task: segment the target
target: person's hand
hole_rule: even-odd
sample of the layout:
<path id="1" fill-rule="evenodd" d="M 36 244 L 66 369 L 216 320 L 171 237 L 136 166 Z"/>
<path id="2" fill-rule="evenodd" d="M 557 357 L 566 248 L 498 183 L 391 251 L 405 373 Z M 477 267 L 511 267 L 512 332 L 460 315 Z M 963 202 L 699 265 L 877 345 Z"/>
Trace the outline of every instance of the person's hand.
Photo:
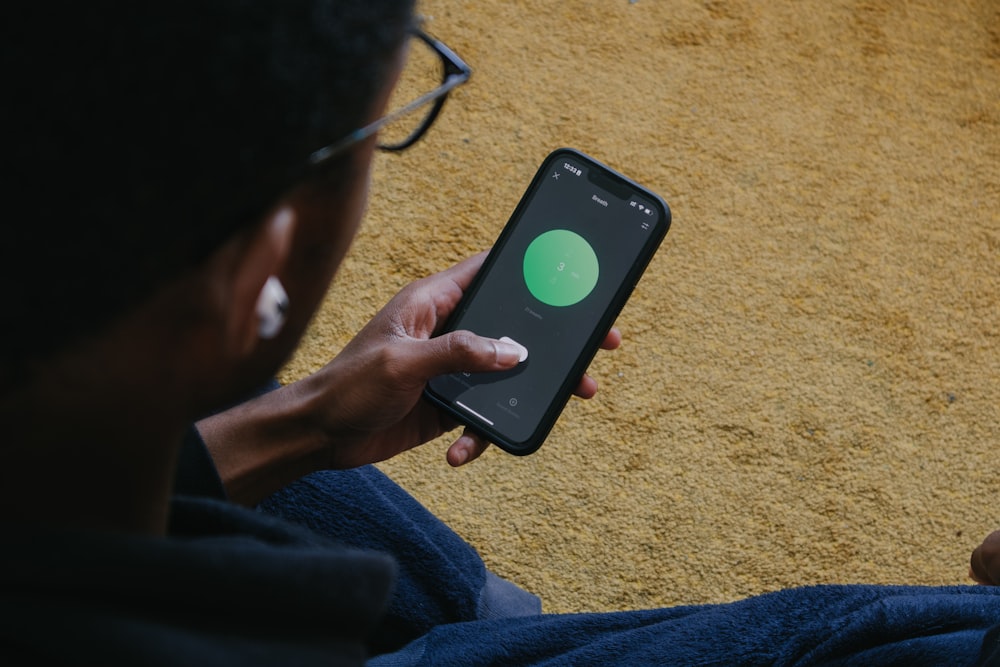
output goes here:
<path id="1" fill-rule="evenodd" d="M 459 425 L 420 397 L 429 378 L 460 371 L 483 372 L 506 370 L 518 364 L 520 348 L 462 330 L 436 336 L 483 262 L 485 252 L 440 273 L 411 284 L 394 297 L 333 360 L 313 375 L 199 421 L 197 426 L 231 500 L 251 506 L 288 483 L 317 470 L 355 467 L 384 460 L 442 435 Z M 447 461 L 456 467 L 477 458 L 490 443 L 467 431 L 448 448 Z M 576 389 L 576 395 L 590 399 L 597 391 L 596 382 L 585 374 Z M 605 350 L 619 347 L 622 335 L 613 328 L 602 343 Z"/>
<path id="2" fill-rule="evenodd" d="M 435 438 L 456 427 L 456 423 L 420 397 L 429 378 L 458 371 L 477 372 L 502 371 L 517 365 L 519 348 L 462 330 L 435 337 L 485 259 L 485 252 L 430 277 L 412 283 L 395 296 L 327 366 L 303 381 L 313 397 L 315 423 L 329 441 L 329 467 L 344 468 L 380 461 Z M 447 461 L 456 467 L 477 458 L 490 444 L 467 430 L 448 448 Z M 597 392 L 597 383 L 585 374 L 574 393 L 588 399 Z M 621 334 L 614 328 L 603 342 L 604 349 L 614 349 L 621 343 Z"/>
<path id="3" fill-rule="evenodd" d="M 973 552 L 970 560 L 970 577 L 978 583 L 985 585 L 1000 585 L 1000 530 L 991 533 Z"/>

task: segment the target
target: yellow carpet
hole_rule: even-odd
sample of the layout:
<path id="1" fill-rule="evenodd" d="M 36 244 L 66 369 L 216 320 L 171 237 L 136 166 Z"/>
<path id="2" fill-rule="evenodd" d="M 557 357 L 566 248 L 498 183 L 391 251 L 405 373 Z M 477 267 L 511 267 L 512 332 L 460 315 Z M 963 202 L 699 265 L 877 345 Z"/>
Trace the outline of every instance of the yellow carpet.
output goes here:
<path id="1" fill-rule="evenodd" d="M 546 611 L 606 610 L 730 600 L 781 587 L 826 582 L 950 584 L 966 582 L 968 554 L 1000 521 L 1000 9 L 994 0 L 802 0 L 788 3 L 739 0 L 426 0 L 427 28 L 470 62 L 474 79 L 455 94 L 425 141 L 403 155 L 378 158 L 370 209 L 360 236 L 301 350 L 282 375 L 287 382 L 322 365 L 400 286 L 492 244 L 543 156 L 561 145 L 582 149 L 662 194 L 674 210 L 674 226 L 619 321 L 625 340 L 621 351 L 601 354 L 590 370 L 602 389 L 592 402 L 573 400 L 540 452 L 523 460 L 494 449 L 461 471 L 446 466 L 442 440 L 381 466 L 479 548 L 491 568 L 543 596 Z"/>

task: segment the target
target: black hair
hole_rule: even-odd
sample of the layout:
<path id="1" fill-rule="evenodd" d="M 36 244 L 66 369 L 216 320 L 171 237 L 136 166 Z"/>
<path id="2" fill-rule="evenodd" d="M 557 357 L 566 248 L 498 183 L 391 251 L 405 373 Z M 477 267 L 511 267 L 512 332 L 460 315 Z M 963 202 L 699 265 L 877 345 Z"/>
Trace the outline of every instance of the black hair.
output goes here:
<path id="1" fill-rule="evenodd" d="M 140 2 L 62 0 L 55 2 L 18 3 L 3 11 L 3 110 L 8 178 L 3 184 L 0 269 L 6 294 L 0 309 L 0 379 L 22 360 L 42 357 L 67 342 L 92 332 L 148 295 L 162 281 L 205 258 L 236 231 L 254 223 L 292 186 L 304 179 L 309 153 L 342 137 L 368 121 L 393 59 L 412 21 L 413 0 L 175 0 Z"/>

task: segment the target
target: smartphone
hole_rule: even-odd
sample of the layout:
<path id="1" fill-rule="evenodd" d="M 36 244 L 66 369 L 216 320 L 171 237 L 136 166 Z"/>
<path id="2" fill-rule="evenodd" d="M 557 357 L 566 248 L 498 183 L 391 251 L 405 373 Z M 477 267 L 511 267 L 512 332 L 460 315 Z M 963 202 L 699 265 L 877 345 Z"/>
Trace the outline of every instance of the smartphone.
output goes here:
<path id="1" fill-rule="evenodd" d="M 514 369 L 490 373 L 456 373 L 432 378 L 425 390 L 426 398 L 483 437 L 512 454 L 525 455 L 537 451 L 549 433 L 668 230 L 672 218 L 664 199 L 578 150 L 565 148 L 554 151 L 544 160 L 474 280 L 445 325 L 445 331 L 465 329 L 483 336 L 514 341 L 528 352 Z"/>

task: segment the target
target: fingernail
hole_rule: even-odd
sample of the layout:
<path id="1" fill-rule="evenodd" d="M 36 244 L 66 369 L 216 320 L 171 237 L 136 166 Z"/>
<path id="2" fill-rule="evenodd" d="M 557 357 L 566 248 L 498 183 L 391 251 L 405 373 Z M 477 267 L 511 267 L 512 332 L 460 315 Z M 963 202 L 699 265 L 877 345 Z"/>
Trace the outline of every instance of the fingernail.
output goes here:
<path id="1" fill-rule="evenodd" d="M 466 463 L 469 457 L 469 451 L 457 442 L 447 451 L 447 462 L 453 467 L 458 467 Z"/>
<path id="2" fill-rule="evenodd" d="M 517 356 L 517 361 L 522 362 L 526 360 L 528 356 L 528 349 L 507 336 L 504 336 L 499 339 L 499 347 L 506 348 L 507 352 L 513 351 Z"/>
<path id="3" fill-rule="evenodd" d="M 512 366 L 517 364 L 520 356 L 520 351 L 516 346 L 500 342 L 494 342 L 496 359 L 499 364 L 505 366 Z"/>

